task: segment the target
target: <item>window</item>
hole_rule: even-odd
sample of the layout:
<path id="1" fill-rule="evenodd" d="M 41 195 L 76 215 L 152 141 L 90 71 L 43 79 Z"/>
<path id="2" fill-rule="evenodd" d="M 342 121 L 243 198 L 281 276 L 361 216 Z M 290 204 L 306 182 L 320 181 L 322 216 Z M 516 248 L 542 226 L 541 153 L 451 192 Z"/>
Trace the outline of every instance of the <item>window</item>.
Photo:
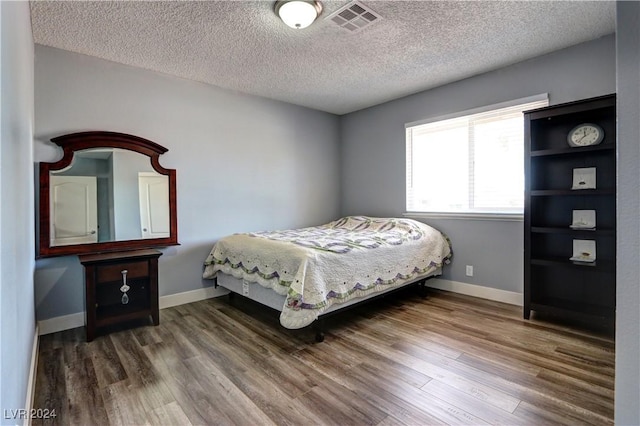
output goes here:
<path id="1" fill-rule="evenodd" d="M 407 212 L 496 214 L 522 214 L 524 201 L 524 121 L 522 112 L 548 105 L 547 94 L 485 108 L 480 112 L 476 110 L 429 122 L 410 123 L 406 126 L 407 172 L 406 190 Z"/>

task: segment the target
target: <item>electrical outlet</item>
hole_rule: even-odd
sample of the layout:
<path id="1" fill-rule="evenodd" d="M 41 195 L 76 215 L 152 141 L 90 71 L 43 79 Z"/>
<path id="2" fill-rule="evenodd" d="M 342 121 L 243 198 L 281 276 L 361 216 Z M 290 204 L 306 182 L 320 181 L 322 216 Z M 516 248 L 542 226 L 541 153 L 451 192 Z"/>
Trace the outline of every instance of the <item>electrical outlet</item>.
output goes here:
<path id="1" fill-rule="evenodd" d="M 470 276 L 469 277 L 473 276 L 473 266 L 471 265 L 466 265 L 466 276 Z"/>

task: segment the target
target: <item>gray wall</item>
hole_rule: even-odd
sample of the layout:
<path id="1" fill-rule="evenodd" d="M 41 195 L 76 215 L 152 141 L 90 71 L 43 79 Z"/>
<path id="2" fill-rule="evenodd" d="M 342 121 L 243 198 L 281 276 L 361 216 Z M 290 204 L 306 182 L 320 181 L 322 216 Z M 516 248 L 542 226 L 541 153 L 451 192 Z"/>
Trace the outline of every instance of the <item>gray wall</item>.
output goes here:
<path id="1" fill-rule="evenodd" d="M 25 408 L 31 357 L 35 333 L 34 292 L 33 280 L 34 262 L 34 228 L 33 151 L 32 147 L 33 125 L 33 45 L 28 2 L 0 2 L 1 81 L 0 130 L 0 381 L 0 411 L 2 415 L 2 424 L 22 424 L 22 419 L 11 419 L 10 410 Z"/>
<path id="2" fill-rule="evenodd" d="M 617 284 L 615 422 L 620 425 L 640 425 L 640 339 L 640 269 L 639 265 L 640 253 L 640 225 L 638 217 L 640 210 L 640 31 L 640 2 L 617 2 L 617 58 L 618 128 L 618 182 L 617 251 Z"/>
<path id="3" fill-rule="evenodd" d="M 615 37 L 611 35 L 597 40 L 579 45 L 471 78 L 344 116 L 342 124 L 342 179 L 342 214 L 365 214 L 381 216 L 401 216 L 405 210 L 405 123 L 421 120 L 547 92 L 551 105 L 615 92 Z M 451 238 L 454 254 L 452 265 L 446 269 L 443 278 L 450 280 L 522 293 L 523 281 L 523 221 L 428 219 L 427 223 L 445 232 Z M 474 265 L 474 277 L 465 277 L 465 265 Z M 433 185 L 447 185 L 444 175 L 442 180 Z"/>
<path id="4" fill-rule="evenodd" d="M 333 115 L 283 103 L 240 94 L 197 83 L 43 46 L 35 45 L 35 136 L 34 158 L 35 162 L 59 160 L 61 153 L 49 139 L 67 133 L 90 130 L 106 130 L 133 134 L 157 142 L 170 150 L 160 158 L 162 166 L 177 169 L 179 246 L 164 249 L 159 265 L 159 290 L 161 296 L 202 288 L 212 283 L 201 279 L 202 265 L 214 241 L 230 233 L 314 225 L 336 219 L 339 213 L 339 118 Z M 84 311 L 83 272 L 76 256 L 38 260 L 35 277 L 37 316 L 40 320 Z"/>

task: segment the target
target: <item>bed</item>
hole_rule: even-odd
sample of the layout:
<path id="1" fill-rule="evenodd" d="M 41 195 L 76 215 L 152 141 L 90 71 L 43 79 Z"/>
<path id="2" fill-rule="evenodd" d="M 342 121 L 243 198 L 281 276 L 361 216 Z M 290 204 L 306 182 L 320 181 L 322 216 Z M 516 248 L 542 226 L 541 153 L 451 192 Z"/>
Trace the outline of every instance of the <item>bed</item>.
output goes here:
<path id="1" fill-rule="evenodd" d="M 402 218 L 378 218 L 363 216 L 348 216 L 323 225 L 298 229 L 235 234 L 222 238 L 215 243 L 205 262 L 203 279 L 216 279 L 216 284 L 243 296 L 280 311 L 280 324 L 289 329 L 303 328 L 333 312 L 414 283 L 423 283 L 426 278 L 440 275 L 445 264 L 449 263 L 452 254 L 449 239 L 436 229 L 418 221 Z M 316 340 L 323 341 L 323 329 L 316 327 Z"/>

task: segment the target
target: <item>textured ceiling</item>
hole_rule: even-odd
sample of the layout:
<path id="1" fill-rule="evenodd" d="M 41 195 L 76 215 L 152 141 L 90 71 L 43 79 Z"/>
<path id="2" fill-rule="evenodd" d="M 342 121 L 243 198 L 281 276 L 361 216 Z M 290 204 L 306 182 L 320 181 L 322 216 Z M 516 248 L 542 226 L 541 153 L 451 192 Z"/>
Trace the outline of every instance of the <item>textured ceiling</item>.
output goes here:
<path id="1" fill-rule="evenodd" d="M 383 18 L 354 34 L 340 27 L 326 18 L 349 1 L 323 1 L 324 10 L 317 21 L 304 30 L 295 30 L 285 26 L 274 13 L 272 1 L 235 1 L 121 2 L 31 1 L 33 36 L 37 43 L 202 82 L 229 89 L 287 102 L 337 114 L 343 114 L 492 70 L 556 50 L 613 33 L 615 29 L 615 2 L 573 1 L 360 1 Z"/>

